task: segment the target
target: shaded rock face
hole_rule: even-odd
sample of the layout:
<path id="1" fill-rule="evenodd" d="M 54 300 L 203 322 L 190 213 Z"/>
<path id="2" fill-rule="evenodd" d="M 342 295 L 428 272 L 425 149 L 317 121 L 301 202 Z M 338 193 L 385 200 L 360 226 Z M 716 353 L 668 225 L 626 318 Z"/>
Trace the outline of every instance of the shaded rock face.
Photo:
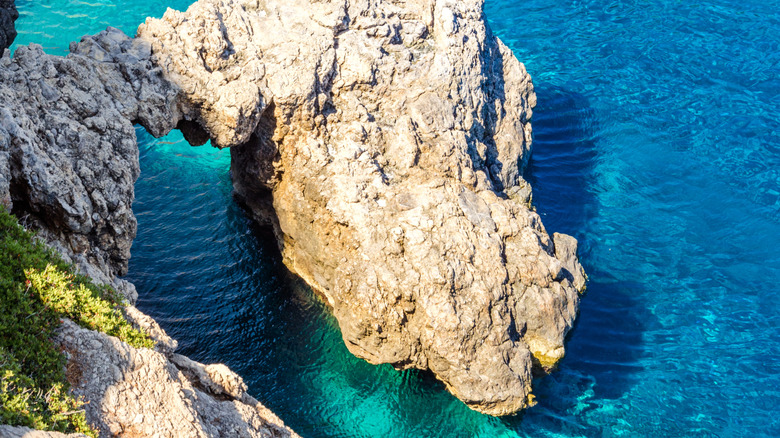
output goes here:
<path id="1" fill-rule="evenodd" d="M 0 0 L 0 54 L 1 56 L 7 47 L 10 47 L 17 35 L 14 24 L 15 21 L 19 16 L 15 6 L 15 0 Z"/>
<path id="2" fill-rule="evenodd" d="M 201 0 L 184 12 L 169 10 L 161 20 L 150 19 L 138 29 L 138 38 L 151 45 L 154 58 L 166 77 L 181 88 L 188 118 L 197 121 L 219 147 L 231 146 L 234 189 L 259 218 L 275 223 L 285 263 L 326 298 L 338 320 L 346 344 L 352 353 L 373 363 L 389 363 L 398 368 L 430 369 L 459 398 L 472 408 L 493 415 L 510 414 L 528 406 L 533 365 L 549 371 L 564 354 L 564 338 L 574 323 L 585 278 L 576 256 L 576 240 L 566 235 L 549 236 L 536 213 L 528 208 L 530 189 L 521 176 L 530 154 L 532 109 L 536 101 L 531 80 L 524 68 L 486 26 L 481 1 L 428 0 L 335 2 L 298 0 Z M 271 218 L 265 205 L 270 194 L 273 205 Z"/>
<path id="3" fill-rule="evenodd" d="M 157 136 L 172 130 L 180 117 L 177 102 L 178 90 L 152 65 L 149 45 L 129 38 L 118 30 L 110 29 L 98 35 L 84 37 L 80 43 L 71 45 L 71 54 L 65 57 L 46 55 L 39 46 L 20 47 L 12 60 L 7 55 L 0 62 L 0 200 L 27 224 L 40 229 L 48 240 L 60 242 L 67 252 L 87 261 L 109 276 L 126 274 L 131 245 L 136 233 L 136 221 L 131 209 L 134 193 L 134 184 L 139 174 L 138 150 L 133 123 L 140 123 Z"/>

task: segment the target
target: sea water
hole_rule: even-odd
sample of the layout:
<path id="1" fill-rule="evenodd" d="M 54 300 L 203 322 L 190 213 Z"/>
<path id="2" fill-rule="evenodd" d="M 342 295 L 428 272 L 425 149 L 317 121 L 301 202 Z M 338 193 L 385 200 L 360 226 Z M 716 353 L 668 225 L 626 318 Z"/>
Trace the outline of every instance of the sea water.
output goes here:
<path id="1" fill-rule="evenodd" d="M 334 319 L 306 286 L 286 272 L 270 232 L 255 226 L 232 200 L 228 151 L 186 145 L 178 132 L 157 140 L 138 128 L 142 174 L 136 186 L 135 210 L 140 225 L 127 278 L 139 288 L 139 307 L 154 316 L 180 343 L 180 351 L 202 362 L 224 362 L 244 377 L 252 393 L 304 437 L 367 437 L 780 436 L 780 136 L 780 4 L 777 0 L 705 1 L 655 0 L 487 0 L 486 11 L 493 30 L 527 67 L 533 76 L 539 103 L 534 113 L 534 155 L 526 176 L 534 185 L 534 203 L 548 230 L 572 234 L 580 240 L 580 257 L 591 278 L 576 327 L 568 341 L 567 355 L 556 372 L 534 382 L 538 405 L 514 417 L 494 418 L 469 410 L 427 373 L 370 365 L 348 354 Z M 161 16 L 166 7 L 185 9 L 190 1 L 112 0 L 16 0 L 21 14 L 17 44 L 41 43 L 49 53 L 64 54 L 69 42 L 112 25 L 132 35 L 145 16 Z"/>

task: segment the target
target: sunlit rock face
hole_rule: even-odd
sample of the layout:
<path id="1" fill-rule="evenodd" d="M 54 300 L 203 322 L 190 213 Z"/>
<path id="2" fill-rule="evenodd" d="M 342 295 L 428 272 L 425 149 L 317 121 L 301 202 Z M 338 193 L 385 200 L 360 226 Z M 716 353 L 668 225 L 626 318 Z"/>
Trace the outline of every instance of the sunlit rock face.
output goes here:
<path id="1" fill-rule="evenodd" d="M 151 45 L 155 62 L 183 94 L 182 114 L 202 127 L 217 146 L 232 147 L 232 170 L 236 191 L 258 218 L 275 224 L 285 263 L 327 299 L 338 319 L 346 345 L 354 354 L 373 363 L 389 363 L 399 368 L 429 369 L 459 398 L 476 410 L 495 415 L 514 413 L 529 404 L 532 366 L 549 369 L 564 355 L 564 338 L 574 322 L 585 278 L 576 256 L 576 240 L 564 235 L 549 236 L 536 213 L 528 208 L 530 188 L 521 176 L 530 154 L 532 109 L 536 101 L 531 80 L 523 66 L 487 27 L 480 1 L 372 1 L 344 2 L 229 0 L 201 0 L 184 12 L 169 10 L 161 20 L 149 19 L 139 28 L 138 37 Z"/>

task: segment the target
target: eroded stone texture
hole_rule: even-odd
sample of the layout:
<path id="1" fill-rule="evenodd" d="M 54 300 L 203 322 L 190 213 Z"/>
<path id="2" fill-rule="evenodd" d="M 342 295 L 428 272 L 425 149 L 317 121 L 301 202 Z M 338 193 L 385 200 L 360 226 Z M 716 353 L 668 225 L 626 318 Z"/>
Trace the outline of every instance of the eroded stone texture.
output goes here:
<path id="1" fill-rule="evenodd" d="M 80 43 L 71 45 L 71 54 L 64 58 L 45 54 L 39 45 L 18 48 L 12 61 L 6 54 L 0 61 L 0 202 L 11 209 L 27 227 L 35 228 L 40 236 L 97 283 L 111 284 L 133 304 L 138 295 L 133 285 L 115 276 L 125 272 L 136 224 L 132 211 L 133 185 L 139 174 L 138 151 L 133 123 L 140 123 L 155 136 L 166 134 L 183 120 L 179 88 L 162 77 L 160 69 L 151 62 L 150 45 L 111 28 L 99 35 L 84 37 Z M 246 393 L 246 384 L 224 365 L 201 365 L 173 353 L 177 345 L 154 320 L 130 305 L 123 309 L 125 317 L 157 342 L 155 350 L 134 348 L 104 334 L 87 330 L 65 320 L 56 341 L 69 355 L 67 374 L 77 395 L 84 395 L 88 423 L 98 426 L 102 436 L 149 437 L 296 437 L 277 417 Z M 0 426 L 0 436 L 64 436 L 51 433 Z"/>
<path id="2" fill-rule="evenodd" d="M 2 55 L 5 49 L 12 44 L 17 35 L 14 23 L 18 16 L 18 12 L 15 6 L 15 0 L 0 0 L 0 55 Z"/>
<path id="3" fill-rule="evenodd" d="M 496 416 L 515 412 L 528 405 L 533 362 L 548 370 L 564 355 L 564 339 L 576 316 L 584 275 L 576 257 L 576 241 L 564 235 L 551 240 L 537 214 L 528 208 L 530 190 L 521 175 L 531 149 L 531 117 L 535 99 L 530 76 L 509 50 L 489 31 L 480 0 L 371 0 L 351 2 L 292 0 L 200 0 L 184 12 L 168 10 L 162 19 L 149 19 L 139 28 L 138 38 L 148 43 L 165 76 L 181 88 L 188 118 L 199 121 L 218 146 L 232 146 L 232 172 L 236 191 L 253 211 L 276 225 L 285 263 L 325 297 L 332 307 L 349 350 L 370 362 L 432 370 L 451 392 L 473 408 Z M 274 216 L 268 219 L 264 201 L 272 195 Z"/>
<path id="4" fill-rule="evenodd" d="M 140 123 L 157 136 L 172 130 L 180 117 L 177 103 L 178 91 L 150 62 L 150 45 L 129 38 L 118 30 L 110 28 L 98 35 L 84 37 L 80 43 L 71 45 L 71 53 L 66 57 L 47 55 L 37 44 L 18 48 L 13 59 L 5 56 L 0 63 L 0 200 L 26 223 L 42 231 L 47 240 L 60 242 L 68 252 L 84 258 L 110 276 L 126 273 L 132 241 L 136 233 L 136 221 L 131 209 L 134 193 L 134 184 L 139 174 L 138 151 L 133 123 Z"/>
<path id="5" fill-rule="evenodd" d="M 69 354 L 67 376 L 76 395 L 82 396 L 88 402 L 85 406 L 88 421 L 100 430 L 101 436 L 146 437 L 298 437 L 275 416 L 247 393 L 242 379 L 223 365 L 203 365 L 177 355 L 172 363 L 166 355 L 147 349 L 136 349 L 110 336 L 82 328 L 67 319 L 58 331 L 56 342 Z"/>
<path id="6" fill-rule="evenodd" d="M 0 425 L 0 438 L 87 438 L 87 436 L 82 434 L 65 434 L 58 432 L 41 431 L 28 428 L 29 427 L 17 427 L 5 425 Z"/>

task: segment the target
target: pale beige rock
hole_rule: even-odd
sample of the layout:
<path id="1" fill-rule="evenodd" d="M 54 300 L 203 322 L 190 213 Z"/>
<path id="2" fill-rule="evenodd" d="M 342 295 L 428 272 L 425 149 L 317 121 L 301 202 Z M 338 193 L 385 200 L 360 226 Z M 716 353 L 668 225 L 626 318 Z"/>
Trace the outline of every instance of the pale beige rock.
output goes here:
<path id="1" fill-rule="evenodd" d="M 29 427 L 17 427 L 5 425 L 0 425 L 0 438 L 87 438 L 87 436 L 82 434 L 65 434 L 58 432 L 41 431 L 28 428 Z"/>
<path id="2" fill-rule="evenodd" d="M 560 234 L 551 239 L 537 214 L 528 208 L 530 191 L 521 175 L 531 149 L 531 118 L 535 97 L 529 75 L 508 49 L 489 31 L 480 0 L 371 0 L 352 2 L 293 0 L 200 0 L 186 12 L 168 11 L 161 20 L 147 19 L 134 41 L 113 29 L 73 45 L 69 58 L 50 57 L 32 45 L 0 63 L 0 198 L 52 242 L 58 242 L 85 271 L 91 266 L 133 301 L 134 289 L 114 279 L 125 271 L 136 223 L 130 208 L 138 166 L 133 121 L 159 136 L 179 125 L 189 140 L 200 144 L 209 136 L 217 146 L 231 146 L 234 188 L 256 215 L 275 225 L 286 264 L 326 298 L 332 307 L 349 350 L 373 363 L 390 363 L 399 368 L 431 369 L 450 391 L 473 408 L 496 416 L 516 412 L 528 404 L 533 363 L 549 370 L 564 354 L 564 339 L 574 322 L 585 277 L 576 257 L 576 241 Z M 228 373 L 200 370 L 229 394 L 242 388 Z M 122 415 L 123 420 L 144 424 L 144 417 Z M 265 208 L 271 194 L 273 209 Z"/>
<path id="3" fill-rule="evenodd" d="M 145 314 L 133 306 L 127 306 L 122 309 L 125 317 L 131 324 L 135 328 L 147 334 L 156 344 L 155 349 L 160 352 L 169 356 L 175 351 L 178 346 L 178 342 L 170 337 L 166 333 L 153 318 Z"/>
<path id="4" fill-rule="evenodd" d="M 181 369 L 176 367 L 183 357 L 179 355 L 172 363 L 164 354 L 148 349 L 136 349 L 110 336 L 82 328 L 66 319 L 58 330 L 55 342 L 68 353 L 67 376 L 76 395 L 84 397 L 87 421 L 99 429 L 102 436 L 145 437 L 299 437 L 256 400 L 245 394 L 246 387 L 239 377 L 222 365 L 191 365 L 205 368 L 212 381 L 207 385 L 201 380 L 190 380 L 187 376 L 190 372 L 190 366 Z"/>
<path id="5" fill-rule="evenodd" d="M 515 412 L 528 405 L 533 362 L 548 370 L 564 355 L 564 337 L 574 324 L 584 277 L 576 256 L 576 240 L 562 237 L 551 240 L 538 215 L 528 208 L 530 192 L 521 175 L 530 154 L 532 109 L 536 102 L 530 77 L 508 48 L 489 32 L 480 0 L 339 1 L 201 0 L 184 12 L 168 10 L 162 19 L 148 19 L 139 29 L 137 38 L 151 45 L 154 57 L 168 78 L 183 90 L 183 113 L 200 123 L 219 146 L 232 146 L 232 172 L 236 191 L 259 218 L 275 224 L 286 264 L 326 298 L 332 307 L 349 350 L 370 362 L 432 370 L 451 392 L 473 408 L 496 416 Z M 266 200 L 270 193 L 273 205 L 270 218 Z"/>

